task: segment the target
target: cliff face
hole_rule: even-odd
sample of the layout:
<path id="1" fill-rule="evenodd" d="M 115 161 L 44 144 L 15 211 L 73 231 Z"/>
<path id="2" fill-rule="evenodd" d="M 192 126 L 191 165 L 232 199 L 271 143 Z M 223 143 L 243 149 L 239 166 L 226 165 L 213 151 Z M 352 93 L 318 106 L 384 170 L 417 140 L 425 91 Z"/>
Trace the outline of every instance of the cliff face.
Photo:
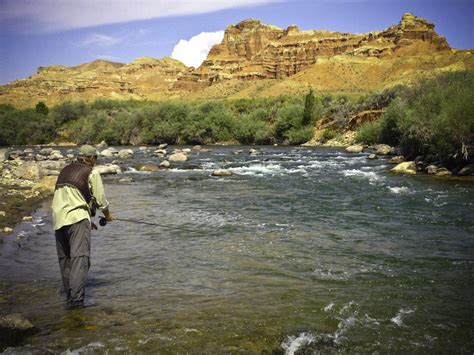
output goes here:
<path id="1" fill-rule="evenodd" d="M 179 78 L 174 88 L 179 89 L 194 90 L 211 85 L 217 82 L 236 78 L 240 80 L 271 79 L 283 79 L 295 74 L 317 62 L 318 58 L 324 58 L 340 55 L 383 58 L 434 52 L 451 51 L 444 37 L 440 37 L 435 33 L 433 24 L 408 13 L 403 15 L 399 24 L 383 31 L 360 34 L 355 34 L 325 31 L 300 31 L 297 26 L 290 26 L 286 29 L 263 24 L 257 20 L 247 20 L 227 28 L 222 43 L 213 47 L 204 63 L 197 69 L 189 72 Z"/>
<path id="2" fill-rule="evenodd" d="M 407 12 L 398 24 L 381 31 L 355 34 L 316 30 L 300 31 L 296 25 L 284 29 L 264 24 L 257 20 L 246 20 L 227 28 L 222 43 L 213 47 L 202 65 L 198 68 L 189 68 L 180 62 L 170 58 L 157 59 L 145 57 L 128 64 L 97 61 L 72 67 L 56 66 L 39 68 L 36 75 L 0 87 L 0 103 L 10 103 L 16 106 L 33 106 L 40 100 L 52 105 L 64 100 L 92 100 L 100 98 L 121 99 L 211 98 L 267 96 L 295 93 L 306 90 L 308 85 L 320 91 L 351 91 L 356 92 L 376 90 L 397 83 L 406 83 L 443 70 L 474 69 L 474 62 L 471 51 L 457 51 L 451 49 L 444 37 L 437 35 L 432 24 Z"/>

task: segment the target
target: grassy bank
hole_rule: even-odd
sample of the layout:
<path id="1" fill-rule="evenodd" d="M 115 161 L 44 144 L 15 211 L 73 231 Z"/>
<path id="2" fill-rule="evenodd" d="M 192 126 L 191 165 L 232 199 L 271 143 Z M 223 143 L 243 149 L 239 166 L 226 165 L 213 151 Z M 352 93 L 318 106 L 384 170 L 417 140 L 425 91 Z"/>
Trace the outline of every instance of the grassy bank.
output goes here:
<path id="1" fill-rule="evenodd" d="M 306 95 L 269 98 L 201 101 L 168 101 L 164 102 L 99 100 L 94 102 L 66 102 L 51 108 L 39 102 L 36 108 L 19 110 L 7 105 L 0 105 L 0 145 L 38 144 L 51 142 L 70 141 L 79 144 L 105 142 L 114 145 L 128 145 L 169 143 L 174 144 L 210 144 L 223 142 L 238 144 L 300 144 L 312 139 L 315 125 L 326 129 L 320 140 L 328 140 L 350 128 L 358 130 L 358 141 L 367 144 L 383 143 L 400 146 L 403 154 L 410 158 L 420 155 L 433 156 L 445 161 L 456 160 L 470 160 L 473 154 L 474 111 L 474 72 L 455 72 L 443 74 L 412 87 L 399 86 L 366 96 L 318 95 L 310 91 Z M 385 113 L 377 120 L 371 119 L 361 125 L 352 118 L 364 112 L 381 112 Z"/>

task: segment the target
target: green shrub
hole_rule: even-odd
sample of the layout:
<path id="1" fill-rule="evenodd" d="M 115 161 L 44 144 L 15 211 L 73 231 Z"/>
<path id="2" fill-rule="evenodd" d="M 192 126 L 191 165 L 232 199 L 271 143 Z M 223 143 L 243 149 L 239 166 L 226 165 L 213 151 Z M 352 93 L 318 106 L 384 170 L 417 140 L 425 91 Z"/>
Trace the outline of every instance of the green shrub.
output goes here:
<path id="1" fill-rule="evenodd" d="M 338 131 L 330 128 L 328 128 L 324 130 L 319 140 L 320 140 L 321 143 L 325 143 L 330 140 L 335 138 L 339 135 Z"/>
<path id="2" fill-rule="evenodd" d="M 358 130 L 357 133 L 356 137 L 356 141 L 365 144 L 369 144 L 369 145 L 378 143 L 379 142 L 380 132 L 380 122 L 374 121 L 376 122 L 367 122 L 361 125 Z"/>

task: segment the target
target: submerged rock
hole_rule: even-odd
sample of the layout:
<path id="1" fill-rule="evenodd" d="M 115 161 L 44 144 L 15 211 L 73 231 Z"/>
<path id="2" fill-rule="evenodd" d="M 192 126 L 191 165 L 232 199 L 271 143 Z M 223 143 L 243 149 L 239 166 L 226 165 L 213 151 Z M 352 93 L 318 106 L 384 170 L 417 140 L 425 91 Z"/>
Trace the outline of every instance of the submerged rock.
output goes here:
<path id="1" fill-rule="evenodd" d="M 119 183 L 130 183 L 135 181 L 133 177 L 126 177 L 119 179 Z"/>
<path id="2" fill-rule="evenodd" d="M 227 176 L 231 176 L 232 174 L 233 173 L 226 169 L 217 169 L 212 172 L 212 176 L 217 176 L 222 177 Z"/>
<path id="3" fill-rule="evenodd" d="M 404 162 L 399 164 L 393 168 L 392 167 L 391 171 L 399 173 L 412 174 L 416 174 L 417 172 L 416 165 L 414 161 L 410 161 L 408 162 Z"/>
<path id="4" fill-rule="evenodd" d="M 159 170 L 159 166 L 155 165 L 142 165 L 137 167 L 137 170 L 147 172 L 152 172 L 157 171 Z"/>
<path id="5" fill-rule="evenodd" d="M 32 323 L 26 318 L 19 314 L 9 314 L 0 317 L 0 347 L 14 346 L 19 344 L 28 336 L 34 333 L 36 329 Z"/>

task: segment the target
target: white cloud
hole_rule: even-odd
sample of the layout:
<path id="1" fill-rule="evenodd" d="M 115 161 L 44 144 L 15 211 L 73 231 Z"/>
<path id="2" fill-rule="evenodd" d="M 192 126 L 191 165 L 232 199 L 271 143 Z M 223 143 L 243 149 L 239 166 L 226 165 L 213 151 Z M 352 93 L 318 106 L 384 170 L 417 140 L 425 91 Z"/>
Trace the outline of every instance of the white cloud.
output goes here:
<path id="1" fill-rule="evenodd" d="M 96 58 L 98 59 L 110 61 L 116 62 L 120 62 L 122 60 L 118 57 L 109 55 L 97 55 Z"/>
<path id="2" fill-rule="evenodd" d="M 176 44 L 171 55 L 171 57 L 182 62 L 188 66 L 199 67 L 203 61 L 204 61 L 212 46 L 221 42 L 224 35 L 224 31 L 218 31 L 216 32 L 204 32 L 192 37 L 189 41 L 185 40 L 180 40 L 178 44 Z"/>
<path id="3" fill-rule="evenodd" d="M 123 41 L 123 37 L 115 37 L 97 33 L 93 33 L 80 42 L 79 44 L 81 47 L 94 46 L 105 47 L 109 47 L 117 44 Z"/>
<path id="4" fill-rule="evenodd" d="M 0 0 L 0 21 L 14 21 L 19 22 L 30 31 L 51 32 L 57 32 L 66 30 L 142 20 L 164 17 L 200 14 L 240 7 L 261 5 L 281 0 L 138 0 L 132 1 L 124 0 L 5 0 Z"/>

